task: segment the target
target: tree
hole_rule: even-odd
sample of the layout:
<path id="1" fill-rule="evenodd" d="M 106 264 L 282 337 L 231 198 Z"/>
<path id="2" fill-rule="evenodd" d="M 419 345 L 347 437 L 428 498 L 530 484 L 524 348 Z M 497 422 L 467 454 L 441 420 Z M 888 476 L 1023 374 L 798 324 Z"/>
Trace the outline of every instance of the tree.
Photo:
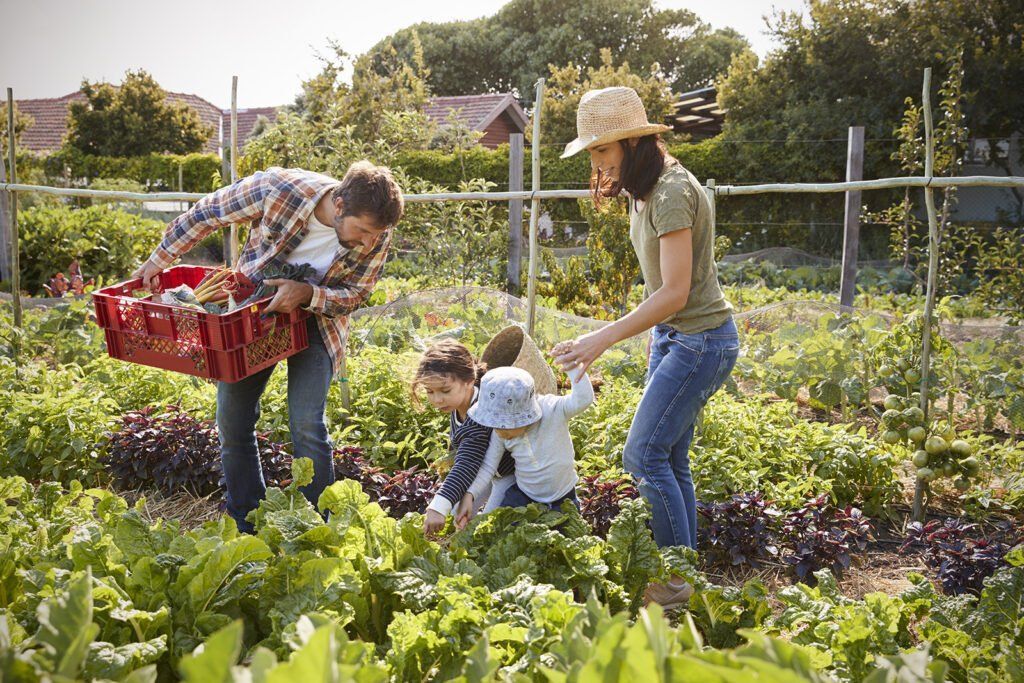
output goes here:
<path id="1" fill-rule="evenodd" d="M 864 125 L 867 139 L 888 139 L 901 117 L 906 97 L 920 97 L 922 71 L 962 47 L 964 54 L 964 85 L 975 95 L 964 111 L 969 127 L 980 137 L 1007 137 L 1024 129 L 1024 90 L 1008 85 L 1024 82 L 1024 53 L 1020 48 L 1024 34 L 1019 0 L 923 0 L 911 3 L 900 0 L 816 0 L 808 4 L 807 17 L 785 12 L 774 15 L 768 29 L 780 46 L 761 63 L 750 52 L 735 59 L 719 88 L 719 103 L 728 110 L 724 134 L 727 140 L 792 140 L 792 144 L 748 144 L 735 146 L 736 180 L 839 180 L 844 168 L 845 144 L 808 147 L 800 139 L 845 139 L 848 125 Z M 884 145 L 867 145 L 864 166 L 877 176 L 898 170 Z"/>
<path id="2" fill-rule="evenodd" d="M 143 70 L 135 71 L 128 70 L 121 86 L 83 81 L 81 91 L 86 97 L 86 102 L 74 102 L 70 105 L 68 140 L 70 146 L 86 154 L 119 157 L 141 156 L 152 153 L 169 153 L 182 154 L 200 151 L 213 132 L 211 128 L 203 124 L 196 112 L 185 105 L 167 102 L 166 93 L 152 77 Z"/>
<path id="3" fill-rule="evenodd" d="M 412 52 L 407 60 L 392 48 L 365 54 L 353 59 L 335 43 L 331 45 L 334 55 L 320 57 L 323 64 L 320 73 L 302 84 L 302 92 L 291 109 L 312 124 L 322 125 L 329 119 L 332 125 L 352 125 L 354 137 L 367 142 L 374 141 L 381 136 L 386 113 L 421 114 L 430 94 L 426 82 L 429 72 L 425 65 L 418 40 L 413 33 L 411 46 Z M 344 82 L 342 76 L 350 62 L 352 69 L 352 84 Z M 424 128 L 426 120 L 417 122 L 416 129 Z M 424 133 L 427 142 L 431 137 Z"/>
<path id="4" fill-rule="evenodd" d="M 550 74 L 546 84 L 543 114 L 541 120 L 545 142 L 565 144 L 576 137 L 576 111 L 582 95 L 588 90 L 616 86 L 626 86 L 634 88 L 643 100 L 649 120 L 656 122 L 664 120 L 672 111 L 672 97 L 669 83 L 661 76 L 658 64 L 650 65 L 646 71 L 634 72 L 627 61 L 616 67 L 613 63 L 612 50 L 605 48 L 600 51 L 600 66 L 585 69 L 572 63 L 562 67 L 549 66 Z"/>
<path id="5" fill-rule="evenodd" d="M 647 65 L 657 62 L 674 91 L 681 92 L 706 85 L 727 68 L 732 56 L 748 45 L 733 29 L 713 30 L 688 10 L 661 10 L 654 7 L 652 0 L 512 0 L 491 17 L 462 22 L 421 23 L 385 38 L 370 50 L 371 54 L 393 49 L 407 58 L 412 55 L 413 35 L 420 43 L 426 65 L 431 69 L 429 82 L 433 91 L 441 95 L 473 94 L 494 91 L 512 91 L 528 102 L 533 98 L 533 83 L 547 72 L 548 64 L 575 64 L 584 69 L 600 67 L 600 49 L 609 48 L 615 61 Z"/>
<path id="6" fill-rule="evenodd" d="M 7 104 L 3 102 L 0 106 L 0 151 L 6 161 L 8 151 L 8 121 Z M 18 143 L 23 132 L 34 123 L 34 119 L 30 115 L 19 112 L 16 102 L 14 108 L 14 120 L 15 142 Z"/>

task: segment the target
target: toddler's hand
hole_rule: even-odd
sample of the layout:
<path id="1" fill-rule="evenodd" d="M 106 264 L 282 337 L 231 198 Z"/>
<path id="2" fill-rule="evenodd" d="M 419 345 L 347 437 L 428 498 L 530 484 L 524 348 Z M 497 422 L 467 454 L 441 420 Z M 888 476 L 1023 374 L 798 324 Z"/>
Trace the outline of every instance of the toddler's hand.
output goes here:
<path id="1" fill-rule="evenodd" d="M 457 509 L 455 519 L 455 525 L 457 529 L 461 530 L 465 528 L 475 515 L 476 511 L 475 500 L 473 494 L 467 492 L 463 497 Z"/>
<path id="2" fill-rule="evenodd" d="M 440 531 L 445 526 L 446 517 L 437 511 L 432 509 L 428 509 L 425 514 L 423 528 L 425 535 L 433 535 Z"/>

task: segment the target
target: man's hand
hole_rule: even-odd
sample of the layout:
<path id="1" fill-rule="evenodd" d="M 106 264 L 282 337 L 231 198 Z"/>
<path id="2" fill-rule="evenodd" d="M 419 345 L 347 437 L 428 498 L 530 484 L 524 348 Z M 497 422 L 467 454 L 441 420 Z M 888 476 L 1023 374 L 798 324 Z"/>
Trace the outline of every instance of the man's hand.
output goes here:
<path id="1" fill-rule="evenodd" d="M 264 281 L 267 285 L 277 287 L 276 294 L 264 312 L 269 313 L 274 312 L 289 313 L 303 305 L 309 304 L 313 293 L 311 284 L 284 279 L 269 279 Z"/>
<path id="2" fill-rule="evenodd" d="M 476 507 L 474 497 L 472 493 L 467 492 L 463 497 L 456 511 L 455 523 L 456 529 L 463 530 L 476 514 Z"/>
<path id="3" fill-rule="evenodd" d="M 132 274 L 131 278 L 142 278 L 142 288 L 154 291 L 160 286 L 158 275 L 163 271 L 148 259 Z"/>
<path id="4" fill-rule="evenodd" d="M 428 509 L 425 514 L 423 526 L 424 534 L 428 536 L 436 534 L 443 529 L 446 521 L 446 517 L 437 511 L 432 509 Z"/>

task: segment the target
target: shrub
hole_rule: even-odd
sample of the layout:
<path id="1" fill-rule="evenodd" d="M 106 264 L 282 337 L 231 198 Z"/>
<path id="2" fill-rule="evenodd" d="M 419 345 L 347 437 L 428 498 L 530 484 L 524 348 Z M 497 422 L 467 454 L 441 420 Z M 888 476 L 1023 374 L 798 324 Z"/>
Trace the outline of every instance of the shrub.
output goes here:
<path id="1" fill-rule="evenodd" d="M 977 525 L 954 518 L 943 520 L 933 519 L 923 525 L 919 522 L 910 523 L 907 539 L 900 550 L 904 551 L 913 546 L 924 546 L 926 564 L 937 574 L 945 593 L 956 596 L 965 593 L 980 595 L 986 578 L 992 576 L 1003 563 L 1003 559 L 1015 543 L 1024 541 L 1024 532 L 1008 533 L 1009 544 L 993 538 L 985 538 Z"/>
<path id="2" fill-rule="evenodd" d="M 99 205 L 78 209 L 60 207 L 38 208 L 30 209 L 19 216 L 21 238 L 19 251 L 25 289 L 35 293 L 57 272 L 65 272 L 72 261 L 78 258 L 84 277 L 94 277 L 99 281 L 116 281 L 127 279 L 131 272 L 147 257 L 160 241 L 165 227 L 162 222 L 145 218 L 105 205 Z"/>

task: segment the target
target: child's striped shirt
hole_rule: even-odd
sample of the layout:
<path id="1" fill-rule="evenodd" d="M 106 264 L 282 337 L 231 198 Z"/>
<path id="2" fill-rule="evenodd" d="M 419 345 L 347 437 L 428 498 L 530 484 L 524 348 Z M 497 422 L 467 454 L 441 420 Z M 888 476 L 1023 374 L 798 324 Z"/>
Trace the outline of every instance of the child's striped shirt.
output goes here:
<path id="1" fill-rule="evenodd" d="M 493 430 L 483 426 L 468 417 L 460 423 L 454 410 L 450 416 L 450 433 L 451 451 L 455 453 L 453 466 L 445 478 L 439 491 L 427 507 L 447 516 L 461 500 L 478 474 L 490 444 Z M 504 453 L 498 471 L 499 476 L 514 472 L 514 462 L 509 454 Z M 474 389 L 474 396 L 472 402 L 476 402 L 478 391 Z"/>

